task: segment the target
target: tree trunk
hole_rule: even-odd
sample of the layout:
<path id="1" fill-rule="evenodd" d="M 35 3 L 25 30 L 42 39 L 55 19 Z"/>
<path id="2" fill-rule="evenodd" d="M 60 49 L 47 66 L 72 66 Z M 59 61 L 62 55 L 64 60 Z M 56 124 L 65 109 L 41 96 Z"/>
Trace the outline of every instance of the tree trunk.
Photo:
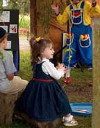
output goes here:
<path id="1" fill-rule="evenodd" d="M 93 107 L 92 122 L 92 128 L 99 128 L 100 126 L 99 127 L 100 119 L 100 18 L 93 18 L 93 24 L 94 22 L 93 31 Z"/>
<path id="2" fill-rule="evenodd" d="M 31 35 L 37 36 L 37 7 L 36 0 L 30 0 L 30 31 Z"/>

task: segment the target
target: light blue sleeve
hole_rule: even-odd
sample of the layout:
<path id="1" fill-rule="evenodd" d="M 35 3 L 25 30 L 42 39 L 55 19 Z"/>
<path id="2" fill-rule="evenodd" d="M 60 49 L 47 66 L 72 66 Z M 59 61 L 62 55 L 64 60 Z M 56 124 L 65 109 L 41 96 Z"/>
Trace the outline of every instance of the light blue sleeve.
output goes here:
<path id="1" fill-rule="evenodd" d="M 11 54 L 9 54 L 6 50 L 4 53 L 4 60 L 3 61 L 5 69 L 5 72 L 7 75 L 12 73 L 16 72 L 16 69 L 14 64 L 13 61 Z"/>

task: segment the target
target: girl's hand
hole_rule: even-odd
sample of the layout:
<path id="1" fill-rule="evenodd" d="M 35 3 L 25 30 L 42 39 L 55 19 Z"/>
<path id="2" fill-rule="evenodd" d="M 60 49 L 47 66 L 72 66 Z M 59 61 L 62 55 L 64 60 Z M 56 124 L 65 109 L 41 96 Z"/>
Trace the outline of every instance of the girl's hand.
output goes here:
<path id="1" fill-rule="evenodd" d="M 64 73 L 65 75 L 67 72 L 67 68 L 65 68 Z"/>
<path id="2" fill-rule="evenodd" d="M 64 64 L 60 63 L 57 63 L 59 64 L 55 67 L 58 69 L 60 69 L 64 68 Z"/>
<path id="3" fill-rule="evenodd" d="M 55 68 L 60 69 L 62 69 L 64 72 L 65 74 L 67 71 L 67 70 L 64 65 L 63 63 L 58 63 L 57 67 Z"/>
<path id="4" fill-rule="evenodd" d="M 52 3 L 51 8 L 56 14 L 56 15 L 59 14 L 59 6 L 57 4 L 57 7 L 54 3 L 53 5 Z"/>

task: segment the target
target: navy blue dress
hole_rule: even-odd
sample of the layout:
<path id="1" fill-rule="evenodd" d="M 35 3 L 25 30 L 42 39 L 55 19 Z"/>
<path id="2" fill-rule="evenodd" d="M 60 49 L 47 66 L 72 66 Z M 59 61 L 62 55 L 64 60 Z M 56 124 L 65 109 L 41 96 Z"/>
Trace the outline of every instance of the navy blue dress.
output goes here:
<path id="1" fill-rule="evenodd" d="M 67 97 L 65 93 L 62 89 L 58 82 L 52 78 L 48 75 L 45 74 L 42 70 L 42 63 L 40 64 L 36 64 L 33 78 L 28 84 L 25 90 L 19 99 L 16 101 L 15 106 L 15 107 L 18 111 L 26 113 L 31 119 L 38 121 L 53 121 L 58 118 L 65 116 L 67 114 L 71 113 L 71 110 L 69 102 Z"/>

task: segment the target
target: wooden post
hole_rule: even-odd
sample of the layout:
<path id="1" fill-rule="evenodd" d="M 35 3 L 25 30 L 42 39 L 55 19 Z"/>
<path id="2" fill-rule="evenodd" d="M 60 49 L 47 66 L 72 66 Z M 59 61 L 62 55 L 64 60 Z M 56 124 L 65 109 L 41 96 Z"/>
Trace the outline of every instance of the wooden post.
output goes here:
<path id="1" fill-rule="evenodd" d="M 92 128 L 99 128 L 100 126 L 99 127 L 100 119 L 100 18 L 93 18 L 93 107 L 92 122 Z"/>

